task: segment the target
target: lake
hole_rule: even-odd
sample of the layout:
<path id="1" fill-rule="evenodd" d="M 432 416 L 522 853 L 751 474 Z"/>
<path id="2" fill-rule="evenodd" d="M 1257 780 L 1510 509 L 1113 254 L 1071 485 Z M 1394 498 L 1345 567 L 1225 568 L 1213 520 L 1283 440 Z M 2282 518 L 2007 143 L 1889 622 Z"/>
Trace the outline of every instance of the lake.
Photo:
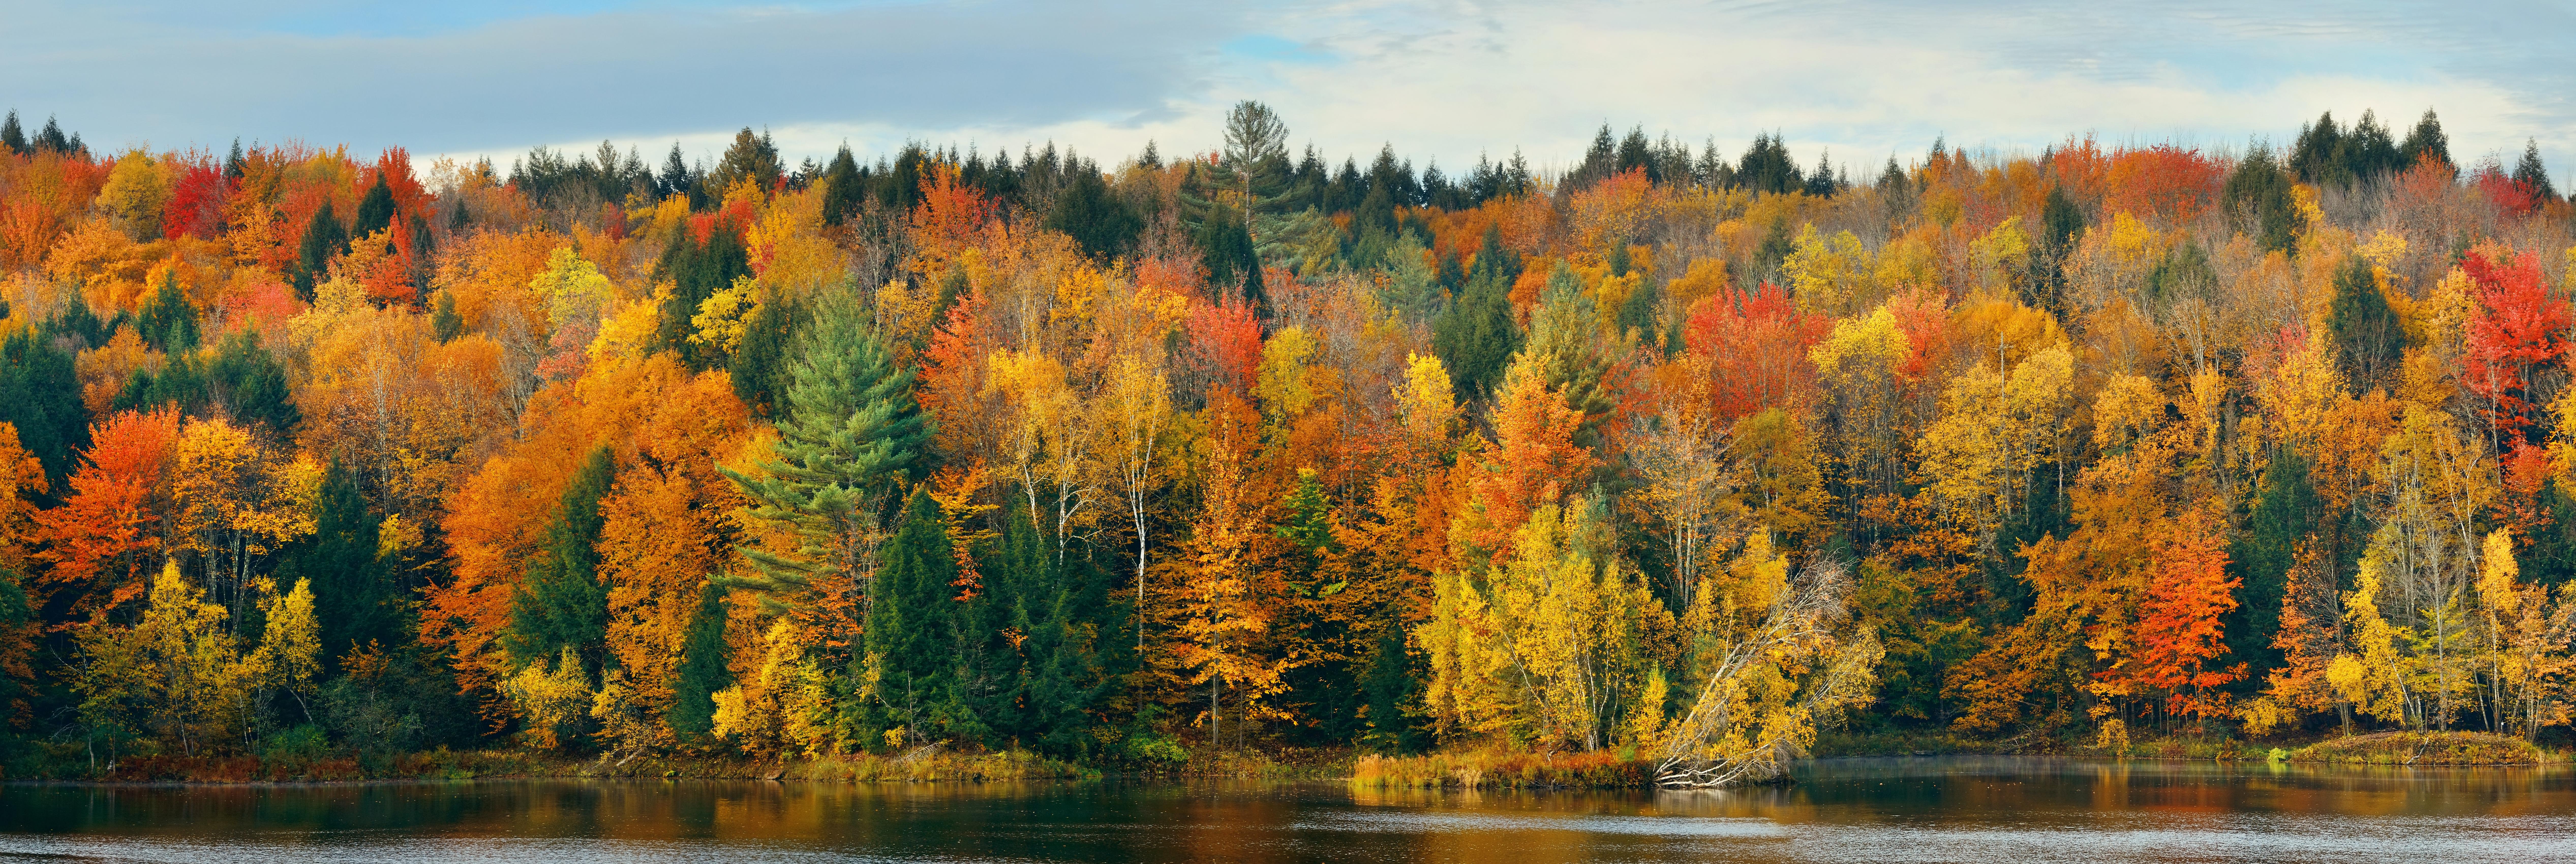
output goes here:
<path id="1" fill-rule="evenodd" d="M 2144 761 L 2120 763 L 2028 757 L 1932 757 L 1807 762 L 1797 785 L 1723 792 L 1356 792 L 1339 783 L 1101 783 L 852 785 L 718 781 L 493 781 L 290 786 L 152 787 L 22 784 L 0 785 L 0 859 L 195 862 L 363 861 L 367 862 L 680 861 L 1619 861 L 2389 861 L 2576 861 L 2576 774 L 2564 769 L 2357 769 Z"/>

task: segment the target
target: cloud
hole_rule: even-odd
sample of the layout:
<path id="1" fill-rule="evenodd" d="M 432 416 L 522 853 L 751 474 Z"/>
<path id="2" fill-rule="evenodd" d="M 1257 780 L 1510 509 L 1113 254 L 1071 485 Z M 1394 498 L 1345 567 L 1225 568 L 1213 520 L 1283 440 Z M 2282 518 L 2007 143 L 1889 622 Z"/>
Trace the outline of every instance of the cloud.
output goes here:
<path id="1" fill-rule="evenodd" d="M 1113 162 L 1155 139 L 1167 155 L 1212 148 L 1225 106 L 1245 97 L 1267 101 L 1333 161 L 1392 143 L 1399 153 L 1454 169 L 1520 148 L 1536 163 L 1564 166 L 1605 122 L 1737 152 L 1758 132 L 1780 130 L 1805 162 L 1829 147 L 1842 165 L 1920 154 L 1937 135 L 1956 145 L 2030 151 L 2072 135 L 2236 148 L 2255 136 L 2283 142 L 2323 109 L 2349 122 L 2370 107 L 2401 130 L 2426 106 L 2438 107 L 2462 157 L 2512 150 L 2536 137 L 2554 165 L 2576 156 L 2576 67 L 2557 55 L 2576 40 L 2576 11 L 2537 1 L 2464 14 L 2460 7 L 2338 0 L 2292 8 L 2199 0 L 2152 4 L 1852 0 L 1549 3 L 1496 0 L 1079 5 L 1006 0 L 734 6 L 690 1 L 573 0 L 534 12 L 487 0 L 430 13 L 409 5 L 348 12 L 302 0 L 276 0 L 250 9 L 52 4 L 27 9 L 0 37 L 0 72 L 30 113 L 57 112 L 94 142 L 219 143 L 238 135 L 502 157 L 535 144 L 588 147 L 607 137 L 657 158 L 673 142 L 708 157 L 740 126 L 770 127 L 789 157 L 823 156 L 845 139 L 863 153 L 884 153 L 906 140 L 971 142 L 988 152 L 1051 139 Z"/>

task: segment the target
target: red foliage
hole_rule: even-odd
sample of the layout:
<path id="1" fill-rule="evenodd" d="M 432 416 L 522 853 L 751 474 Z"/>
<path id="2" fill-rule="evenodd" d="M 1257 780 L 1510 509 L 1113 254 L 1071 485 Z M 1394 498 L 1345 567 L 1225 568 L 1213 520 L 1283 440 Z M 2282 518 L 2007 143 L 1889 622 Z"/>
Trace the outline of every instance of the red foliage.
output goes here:
<path id="1" fill-rule="evenodd" d="M 1830 331 L 1831 321 L 1822 315 L 1797 311 L 1787 292 L 1766 282 L 1752 292 L 1724 291 L 1696 303 L 1685 325 L 1684 338 L 1688 349 L 1712 360 L 1714 416 L 1726 423 L 1771 407 L 1802 407 L 1816 388 L 1816 371 L 1808 357 L 1809 349 Z"/>
<path id="2" fill-rule="evenodd" d="M 36 557 L 51 563 L 40 582 L 48 596 L 71 593 L 68 609 L 78 615 L 98 616 L 147 589 L 143 575 L 151 562 L 148 552 L 158 547 L 158 531 L 150 530 L 165 471 L 179 432 L 178 414 L 167 408 L 148 413 L 122 412 L 93 423 L 91 445 L 82 455 L 82 465 L 68 480 L 69 494 L 60 506 L 40 512 L 36 518 L 48 544 Z"/>
<path id="3" fill-rule="evenodd" d="M 2173 224 L 2189 221 L 2216 200 L 2224 180 L 2224 169 L 2215 160 L 2205 157 L 2196 149 L 2185 149 L 2166 143 L 2146 148 L 2120 150 L 2111 157 L 2103 209 L 2106 215 L 2128 212 L 2139 217 L 2155 216 Z"/>
<path id="4" fill-rule="evenodd" d="M 2233 593 L 2242 580 L 2227 576 L 2228 557 L 2224 527 L 2206 513 L 2194 511 L 2183 514 L 2153 546 L 2157 564 L 2139 611 L 2135 648 L 2125 663 L 2099 674 L 2106 678 L 2119 678 L 2167 693 L 2166 709 L 2174 713 L 2210 716 L 2224 712 L 2224 693 L 2213 697 L 2208 690 L 2245 677 L 2245 664 L 2213 669 L 2210 662 L 2226 653 L 2222 618 L 2239 605 Z"/>
<path id="5" fill-rule="evenodd" d="M 1194 303 L 1184 327 L 1189 339 L 1181 359 L 1183 367 L 1196 377 L 1240 397 L 1248 397 L 1256 381 L 1264 345 L 1258 320 L 1250 308 L 1243 305 Z"/>
<path id="6" fill-rule="evenodd" d="M 2484 243 L 2464 254 L 2460 266 L 2474 284 L 2478 306 L 2468 323 L 2467 350 L 2462 378 L 2468 389 L 2483 401 L 2486 418 L 2499 439 L 2518 441 L 2537 430 L 2533 416 L 2538 409 L 2528 401 L 2529 374 L 2534 367 L 2561 359 L 2569 347 L 2564 334 L 2571 322 L 2567 302 L 2550 296 L 2535 257 Z"/>
<path id="7" fill-rule="evenodd" d="M 2513 180 L 2497 165 L 2490 164 L 2477 171 L 2470 184 L 2483 193 L 2503 213 L 2516 217 L 2527 217 L 2548 201 L 2533 184 Z"/>
<path id="8" fill-rule="evenodd" d="M 162 225 L 165 236 L 171 239 L 192 235 L 202 238 L 213 238 L 224 226 L 226 202 L 230 189 L 219 168 L 212 164 L 200 163 L 187 166 L 181 173 L 163 212 Z"/>

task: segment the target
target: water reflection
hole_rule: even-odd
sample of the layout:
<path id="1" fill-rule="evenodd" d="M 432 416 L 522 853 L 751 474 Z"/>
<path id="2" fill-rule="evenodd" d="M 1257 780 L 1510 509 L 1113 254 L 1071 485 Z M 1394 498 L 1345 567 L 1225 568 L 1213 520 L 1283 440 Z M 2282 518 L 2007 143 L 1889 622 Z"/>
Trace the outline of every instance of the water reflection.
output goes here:
<path id="1" fill-rule="evenodd" d="M 994 784 L 828 785 L 743 782 L 496 782 L 260 787 L 0 786 L 0 859 L 250 862 L 321 859 L 384 862 L 937 860 L 1104 861 L 1868 861 L 1901 860 L 2013 861 L 2576 860 L 2576 783 L 2566 769 L 2336 769 L 2296 766 L 1960 757 L 1811 762 L 1796 786 L 1717 792 L 1355 791 L 1336 784 Z"/>

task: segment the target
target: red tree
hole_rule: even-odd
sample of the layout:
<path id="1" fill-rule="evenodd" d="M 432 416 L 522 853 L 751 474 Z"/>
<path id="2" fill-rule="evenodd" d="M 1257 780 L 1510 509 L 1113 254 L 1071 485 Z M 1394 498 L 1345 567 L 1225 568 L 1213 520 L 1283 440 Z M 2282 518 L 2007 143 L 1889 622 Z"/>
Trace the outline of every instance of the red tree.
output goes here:
<path id="1" fill-rule="evenodd" d="M 2222 618 L 2239 605 L 2233 593 L 2242 580 L 2227 576 L 2226 540 L 2216 518 L 2194 510 L 2177 518 L 2169 530 L 2154 541 L 2155 568 L 2139 611 L 2134 647 L 2128 661 L 2101 674 L 2167 693 L 2165 706 L 2170 713 L 2209 716 L 2225 711 L 2224 693 L 2212 694 L 2211 689 L 2245 676 L 2245 664 L 2214 668 L 2213 661 L 2225 654 Z"/>
<path id="2" fill-rule="evenodd" d="M 2533 420 L 2538 407 L 2528 401 L 2529 373 L 2536 367 L 2562 358 L 2567 348 L 2565 333 L 2571 322 L 2567 302 L 2551 297 L 2534 255 L 2516 254 L 2491 244 L 2482 244 L 2465 254 L 2460 266 L 2473 283 L 2478 306 L 2468 323 L 2464 384 L 2484 403 L 2484 412 L 2500 451 L 2537 443 L 2529 439 L 2538 429 Z"/>
<path id="3" fill-rule="evenodd" d="M 1714 417 L 1726 423 L 1771 407 L 1793 407 L 1803 405 L 1815 389 L 1816 372 L 1808 357 L 1809 349 L 1831 330 L 1831 321 L 1822 315 L 1799 312 L 1787 292 L 1766 282 L 1751 293 L 1724 291 L 1696 303 L 1686 323 L 1684 337 L 1688 350 L 1710 358 L 1715 384 L 1712 388 Z"/>

